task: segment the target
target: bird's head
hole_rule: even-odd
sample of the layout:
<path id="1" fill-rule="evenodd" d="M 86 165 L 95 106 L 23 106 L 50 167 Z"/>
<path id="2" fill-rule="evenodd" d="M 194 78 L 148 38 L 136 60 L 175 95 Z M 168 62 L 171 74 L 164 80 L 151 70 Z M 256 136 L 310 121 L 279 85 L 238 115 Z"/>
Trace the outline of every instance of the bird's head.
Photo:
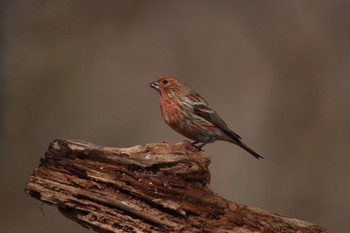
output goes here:
<path id="1" fill-rule="evenodd" d="M 170 76 L 164 76 L 157 80 L 157 81 L 150 83 L 150 87 L 154 88 L 156 90 L 160 93 L 161 97 L 168 98 L 179 98 L 188 94 L 191 90 L 186 84 L 175 78 Z"/>

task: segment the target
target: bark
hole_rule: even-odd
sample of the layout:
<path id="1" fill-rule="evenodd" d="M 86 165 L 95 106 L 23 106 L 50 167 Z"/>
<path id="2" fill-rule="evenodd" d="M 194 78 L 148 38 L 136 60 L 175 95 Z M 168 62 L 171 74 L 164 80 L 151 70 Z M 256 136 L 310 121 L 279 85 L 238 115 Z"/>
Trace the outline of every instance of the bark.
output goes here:
<path id="1" fill-rule="evenodd" d="M 183 142 L 173 145 L 165 143 L 149 144 L 127 148 L 115 148 L 98 146 L 90 143 L 74 140 L 57 139 L 51 143 L 44 157 L 40 161 L 39 167 L 34 170 L 30 177 L 25 189 L 26 193 L 39 200 L 57 207 L 63 215 L 86 227 L 90 228 L 98 232 L 233 232 L 247 233 L 254 232 L 297 232 L 302 233 L 327 232 L 324 228 L 308 222 L 292 218 L 288 218 L 226 200 L 213 192 L 209 186 L 210 176 L 208 168 L 211 159 L 205 152 L 200 152 L 193 148 L 189 142 Z"/>

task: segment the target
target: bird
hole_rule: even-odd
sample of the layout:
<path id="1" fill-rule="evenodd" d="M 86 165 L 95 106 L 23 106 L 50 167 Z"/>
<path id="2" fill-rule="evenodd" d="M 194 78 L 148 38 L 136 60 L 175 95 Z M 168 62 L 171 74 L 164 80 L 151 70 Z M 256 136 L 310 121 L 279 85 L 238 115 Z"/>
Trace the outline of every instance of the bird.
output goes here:
<path id="1" fill-rule="evenodd" d="M 248 152 L 257 159 L 263 159 L 263 157 L 246 144 L 242 142 L 242 138 L 228 127 L 224 120 L 213 110 L 205 99 L 185 83 L 171 76 L 163 76 L 156 81 L 150 83 L 150 87 L 156 90 L 160 95 L 160 108 L 162 116 L 167 125 L 182 135 L 195 141 L 192 144 L 196 149 L 201 151 L 204 146 L 209 143 L 212 143 L 218 140 L 230 142 L 240 147 Z"/>

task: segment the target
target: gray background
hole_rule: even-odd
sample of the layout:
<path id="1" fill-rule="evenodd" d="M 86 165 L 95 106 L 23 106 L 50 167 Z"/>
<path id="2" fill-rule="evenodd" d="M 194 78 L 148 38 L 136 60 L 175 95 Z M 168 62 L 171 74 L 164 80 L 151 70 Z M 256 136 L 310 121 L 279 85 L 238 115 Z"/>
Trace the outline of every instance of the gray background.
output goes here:
<path id="1" fill-rule="evenodd" d="M 349 171 L 350 65 L 350 1 L 120 1 L 44 0 L 1 1 L 1 90 L 0 219 L 1 231 L 6 233 L 29 232 L 90 232 L 60 215 L 56 209 L 39 203 L 25 194 L 24 189 L 29 174 L 37 166 L 49 143 L 56 137 L 81 139 L 105 146 L 126 147 L 138 144 L 166 141 L 174 143 L 185 139 L 164 124 L 159 112 L 158 94 L 147 85 L 162 75 L 173 75 L 186 82 L 207 99 L 232 129 L 242 136 L 247 143 L 264 156 L 265 160 L 258 161 L 236 146 L 222 141 L 204 147 L 212 157 L 211 169 L 213 190 L 225 198 L 272 212 L 317 223 L 332 232 L 347 232 L 350 227 L 349 215 L 350 203 Z"/>

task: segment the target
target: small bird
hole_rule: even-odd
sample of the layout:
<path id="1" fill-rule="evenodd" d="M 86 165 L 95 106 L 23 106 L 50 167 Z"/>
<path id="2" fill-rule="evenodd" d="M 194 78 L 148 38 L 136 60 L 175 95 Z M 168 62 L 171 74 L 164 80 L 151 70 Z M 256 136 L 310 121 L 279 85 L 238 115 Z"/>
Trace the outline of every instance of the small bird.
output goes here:
<path id="1" fill-rule="evenodd" d="M 215 111 L 210 107 L 206 100 L 193 90 L 185 83 L 170 76 L 164 76 L 149 85 L 160 93 L 160 108 L 162 116 L 165 122 L 173 129 L 184 136 L 193 140 L 192 145 L 200 151 L 205 144 L 214 142 L 217 140 L 227 141 L 239 146 L 258 159 L 264 158 L 247 145 L 243 143 L 240 136 L 231 130 Z"/>

